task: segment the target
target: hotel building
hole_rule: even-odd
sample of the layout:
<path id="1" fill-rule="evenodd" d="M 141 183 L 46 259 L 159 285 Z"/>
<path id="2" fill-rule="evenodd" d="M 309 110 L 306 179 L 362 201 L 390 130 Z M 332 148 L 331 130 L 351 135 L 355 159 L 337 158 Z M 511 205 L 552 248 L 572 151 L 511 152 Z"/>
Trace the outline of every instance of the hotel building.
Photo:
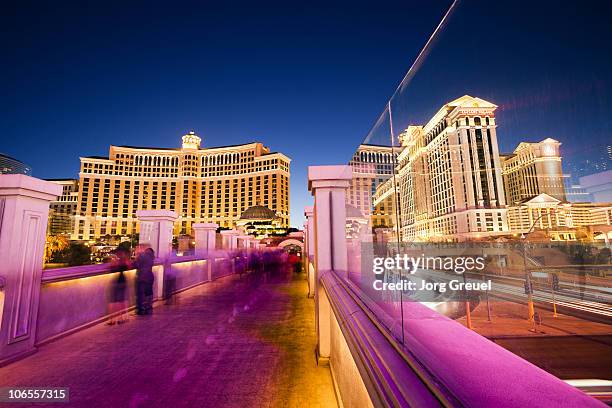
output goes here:
<path id="1" fill-rule="evenodd" d="M 158 148 L 123 146 L 111 146 L 108 157 L 82 157 L 79 178 L 79 194 L 72 239 L 88 240 L 107 235 L 130 235 L 139 231 L 136 210 L 165 209 L 175 211 L 179 216 L 174 229 L 175 234 L 190 234 L 193 223 L 213 222 L 227 228 L 233 228 L 243 212 L 254 205 L 263 205 L 274 211 L 282 226 L 289 227 L 289 199 L 290 159 L 282 153 L 272 152 L 260 142 L 237 145 L 207 148 L 200 148 L 201 140 L 193 131 L 182 137 L 182 148 Z"/>
<path id="2" fill-rule="evenodd" d="M 361 144 L 349 163 L 353 171 L 353 178 L 347 193 L 347 204 L 356 208 L 363 214 L 364 218 L 370 219 L 372 227 L 388 227 L 392 226 L 393 208 L 393 203 L 391 195 L 387 200 L 372 201 L 378 187 L 393 176 L 393 170 L 396 163 L 397 152 L 398 148 L 369 144 Z"/>
<path id="3" fill-rule="evenodd" d="M 49 217 L 47 231 L 49 235 L 71 235 L 74 230 L 74 220 L 78 204 L 78 180 L 72 179 L 46 179 L 48 181 L 62 186 L 62 195 L 55 200 L 50 202 Z"/>
<path id="4" fill-rule="evenodd" d="M 7 155 L 0 153 L 0 174 L 20 174 L 31 175 L 32 170 L 31 167 L 21 161 Z"/>
<path id="5" fill-rule="evenodd" d="M 508 232 L 505 196 L 503 186 L 502 169 L 497 140 L 495 116 L 496 105 L 482 99 L 466 95 L 443 106 L 429 121 L 425 126 L 411 126 L 399 136 L 403 149 L 398 157 L 398 185 L 401 209 L 400 214 L 401 235 L 403 241 L 429 241 L 462 240 L 503 234 Z"/>
<path id="6" fill-rule="evenodd" d="M 566 201 L 566 196 L 559 148 L 562 143 L 550 138 L 537 143 L 521 142 L 512 154 L 502 156 L 503 177 L 507 204 L 514 205 L 530 199 L 543 193 L 556 198 L 562 201 Z"/>
<path id="7" fill-rule="evenodd" d="M 525 233 L 539 230 L 545 232 L 547 239 L 554 241 L 573 241 L 577 239 L 577 229 L 581 228 L 597 232 L 598 227 L 612 225 L 612 203 L 574 203 L 564 202 L 547 194 L 543 193 L 523 202 L 519 205 L 508 207 L 508 220 L 510 228 L 513 233 Z M 603 229 L 607 234 L 608 228 Z"/>
<path id="8" fill-rule="evenodd" d="M 373 198 L 374 212 L 381 217 L 378 224 L 373 224 L 374 228 L 378 227 L 393 228 L 393 234 L 397 234 L 399 232 L 399 228 L 397 228 L 399 214 L 397 212 L 397 208 L 400 202 L 400 198 L 395 183 L 395 179 L 392 177 L 385 182 L 378 184 Z M 395 192 L 395 198 L 393 195 Z"/>

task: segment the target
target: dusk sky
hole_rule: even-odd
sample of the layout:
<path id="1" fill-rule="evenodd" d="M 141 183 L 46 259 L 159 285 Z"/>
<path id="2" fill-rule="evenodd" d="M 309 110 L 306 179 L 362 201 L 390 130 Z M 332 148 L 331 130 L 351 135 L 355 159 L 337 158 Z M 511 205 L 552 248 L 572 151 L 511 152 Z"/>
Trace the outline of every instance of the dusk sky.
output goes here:
<path id="1" fill-rule="evenodd" d="M 448 1 L 425 2 L 309 3 L 172 3 L 172 7 L 152 2 L 114 2 L 94 5 L 20 2 L 6 6 L 0 19 L 2 35 L 0 151 L 32 165 L 34 176 L 42 178 L 77 177 L 80 156 L 107 155 L 109 145 L 179 147 L 181 136 L 191 129 L 202 137 L 204 147 L 259 141 L 291 157 L 291 214 L 293 227 L 302 225 L 304 206 L 311 202 L 306 187 L 306 167 L 311 164 L 345 164 L 367 133 L 449 5 Z M 559 10 L 559 2 L 524 2 L 511 8 L 484 2 L 464 2 L 460 4 L 400 102 L 397 123 L 426 121 L 444 103 L 467 93 L 499 104 L 498 119 L 501 150 L 510 151 L 520 140 L 553 137 L 563 142 L 564 154 L 611 142 L 612 79 L 610 6 L 605 2 L 580 2 L 572 9 Z M 383 136 L 374 135 L 372 143 L 384 143 Z"/>

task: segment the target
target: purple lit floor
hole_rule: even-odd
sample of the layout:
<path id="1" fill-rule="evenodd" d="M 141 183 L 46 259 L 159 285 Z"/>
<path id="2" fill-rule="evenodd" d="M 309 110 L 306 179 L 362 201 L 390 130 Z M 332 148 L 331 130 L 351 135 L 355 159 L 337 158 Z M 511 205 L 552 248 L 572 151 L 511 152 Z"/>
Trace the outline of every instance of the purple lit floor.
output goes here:
<path id="1" fill-rule="evenodd" d="M 104 407 L 267 407 L 324 407 L 337 406 L 329 368 L 317 367 L 314 356 L 315 338 L 313 301 L 306 298 L 306 282 L 302 276 L 293 275 L 278 281 L 253 287 L 234 276 L 197 287 L 178 296 L 179 305 L 158 305 L 152 317 L 138 317 L 131 315 L 129 323 L 118 326 L 99 325 L 41 347 L 37 353 L 23 360 L 0 369 L 0 386 L 69 387 L 70 403 L 53 406 Z"/>

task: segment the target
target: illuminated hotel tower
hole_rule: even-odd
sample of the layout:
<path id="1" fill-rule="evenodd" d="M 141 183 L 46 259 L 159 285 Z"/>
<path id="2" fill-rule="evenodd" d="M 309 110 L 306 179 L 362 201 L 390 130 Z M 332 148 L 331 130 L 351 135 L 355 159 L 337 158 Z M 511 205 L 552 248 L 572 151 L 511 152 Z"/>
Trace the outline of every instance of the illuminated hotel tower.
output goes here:
<path id="1" fill-rule="evenodd" d="M 403 149 L 398 158 L 398 186 L 401 206 L 400 221 L 402 239 L 406 241 L 430 241 L 461 240 L 502 234 L 507 228 L 507 214 L 500 159 L 496 135 L 495 112 L 497 106 L 482 99 L 466 95 L 443 106 L 429 121 L 425 126 L 410 126 L 400 137 Z"/>
<path id="2" fill-rule="evenodd" d="M 391 222 L 393 214 L 392 203 L 391 197 L 378 203 L 374 203 L 375 194 L 378 186 L 388 180 L 393 174 L 393 169 L 397 152 L 397 148 L 386 146 L 367 144 L 360 145 L 349 163 L 353 171 L 353 177 L 347 193 L 347 204 L 351 205 L 359 210 L 364 217 L 370 219 L 372 227 L 391 226 Z"/>
<path id="3" fill-rule="evenodd" d="M 511 155 L 502 156 L 503 174 L 507 202 L 509 206 L 525 201 L 544 193 L 561 201 L 566 201 L 561 159 L 559 149 L 561 143 L 551 138 L 547 138 L 538 143 L 521 142 Z"/>
<path id="4" fill-rule="evenodd" d="M 174 229 L 174 234 L 190 234 L 192 223 L 213 222 L 223 227 L 233 228 L 243 212 L 251 206 L 263 205 L 275 212 L 286 228 L 289 224 L 289 197 L 290 159 L 282 153 L 272 152 L 260 142 L 237 145 L 207 148 L 200 148 L 201 138 L 191 132 L 182 138 L 182 148 L 159 148 L 124 146 L 111 146 L 108 157 L 81 157 L 81 163 L 78 202 L 72 239 L 88 240 L 107 235 L 128 235 L 139 232 L 136 210 L 153 209 L 174 210 L 179 216 Z"/>

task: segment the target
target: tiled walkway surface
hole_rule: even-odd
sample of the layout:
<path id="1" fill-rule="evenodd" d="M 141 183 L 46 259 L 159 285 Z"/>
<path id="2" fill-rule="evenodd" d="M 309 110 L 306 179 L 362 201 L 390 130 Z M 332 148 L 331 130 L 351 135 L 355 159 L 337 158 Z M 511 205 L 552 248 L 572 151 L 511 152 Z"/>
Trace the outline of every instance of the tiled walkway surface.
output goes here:
<path id="1" fill-rule="evenodd" d="M 151 317 L 131 317 L 127 324 L 116 326 L 99 325 L 41 347 L 37 353 L 23 360 L 0 369 L 0 386 L 69 387 L 70 403 L 52 406 L 99 407 L 241 407 L 335 407 L 336 403 L 329 369 L 317 366 L 315 360 L 314 304 L 306 295 L 306 282 L 302 276 L 293 275 L 276 281 L 254 286 L 234 276 L 203 285 L 179 295 L 179 304 L 171 306 L 159 305 Z"/>

